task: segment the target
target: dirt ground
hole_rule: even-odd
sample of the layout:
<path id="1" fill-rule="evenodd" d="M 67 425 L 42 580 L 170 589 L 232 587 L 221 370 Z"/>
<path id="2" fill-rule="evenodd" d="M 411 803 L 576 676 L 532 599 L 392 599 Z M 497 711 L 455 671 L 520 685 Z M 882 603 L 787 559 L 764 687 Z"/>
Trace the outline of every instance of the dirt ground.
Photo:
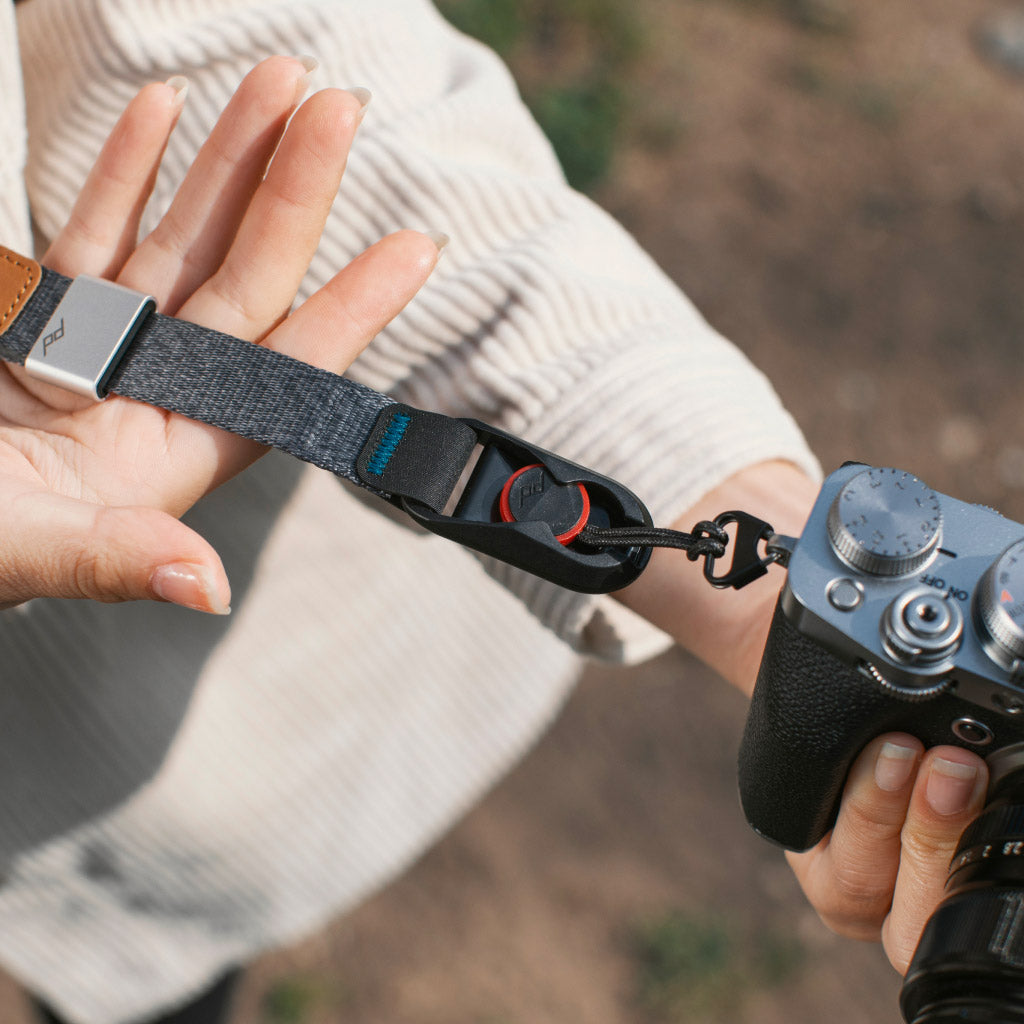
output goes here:
<path id="1" fill-rule="evenodd" d="M 1019 429 L 1024 319 L 1024 80 L 987 59 L 977 41 L 987 19 L 1014 8 L 1001 0 L 854 0 L 798 4 L 756 0 L 631 0 L 646 29 L 644 59 L 627 85 L 634 115 L 600 200 L 628 226 L 713 323 L 769 374 L 829 470 L 849 457 L 909 469 L 937 488 L 1024 519 L 1024 436 Z M 261 962 L 243 987 L 234 1024 L 462 1024 L 649 1024 L 729 1020 L 741 1024 L 898 1024 L 897 980 L 878 948 L 832 937 L 805 906 L 779 854 L 747 830 L 736 804 L 733 761 L 744 716 L 743 700 L 682 653 L 633 669 L 594 668 L 534 752 L 407 875 L 321 935 Z M 12 996 L 0 1019 L 21 1021 Z"/>

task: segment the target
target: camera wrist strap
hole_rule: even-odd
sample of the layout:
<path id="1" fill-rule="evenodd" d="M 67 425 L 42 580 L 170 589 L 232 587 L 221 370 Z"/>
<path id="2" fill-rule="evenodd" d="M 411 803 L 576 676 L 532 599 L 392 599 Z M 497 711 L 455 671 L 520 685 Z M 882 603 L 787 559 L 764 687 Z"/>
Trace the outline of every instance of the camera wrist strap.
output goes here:
<path id="1" fill-rule="evenodd" d="M 705 575 L 714 586 L 744 586 L 782 557 L 775 551 L 762 556 L 758 547 L 772 537 L 771 526 L 745 513 L 731 512 L 695 526 L 692 533 L 655 528 L 644 504 L 621 484 L 474 419 L 458 419 L 406 406 L 356 382 L 247 341 L 155 312 L 154 299 L 107 281 L 88 277 L 68 278 L 0 246 L 0 359 L 23 365 L 31 376 L 98 400 L 112 393 L 174 412 L 282 450 L 371 491 L 398 506 L 427 529 L 573 590 L 597 593 L 620 589 L 640 576 L 655 545 L 685 549 L 691 561 L 705 557 Z M 716 577 L 714 563 L 724 555 L 729 539 L 724 526 L 737 523 L 733 567 Z"/>

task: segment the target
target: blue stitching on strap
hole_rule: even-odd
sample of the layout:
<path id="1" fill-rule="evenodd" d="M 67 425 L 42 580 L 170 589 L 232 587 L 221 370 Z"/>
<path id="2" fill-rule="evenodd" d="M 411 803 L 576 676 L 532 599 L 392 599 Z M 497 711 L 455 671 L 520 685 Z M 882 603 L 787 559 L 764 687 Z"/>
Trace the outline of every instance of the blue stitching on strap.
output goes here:
<path id="1" fill-rule="evenodd" d="M 398 446 L 411 420 L 411 416 L 403 413 L 396 413 L 392 418 L 380 440 L 379 440 L 367 462 L 367 469 L 370 474 L 381 476 Z"/>

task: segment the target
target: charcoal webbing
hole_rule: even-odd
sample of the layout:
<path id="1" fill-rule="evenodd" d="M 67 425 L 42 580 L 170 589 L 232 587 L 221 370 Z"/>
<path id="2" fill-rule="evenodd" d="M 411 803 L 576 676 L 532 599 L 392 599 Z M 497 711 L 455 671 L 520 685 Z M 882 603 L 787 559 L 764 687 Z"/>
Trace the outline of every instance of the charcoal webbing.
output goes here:
<path id="1" fill-rule="evenodd" d="M 382 409 L 393 404 L 391 399 L 357 383 L 269 349 L 188 322 L 153 313 L 145 321 L 109 382 L 111 392 L 175 412 L 279 449 L 365 487 L 356 470 L 356 462 Z M 21 364 L 71 281 L 44 267 L 42 280 L 29 303 L 0 339 L 0 358 Z"/>

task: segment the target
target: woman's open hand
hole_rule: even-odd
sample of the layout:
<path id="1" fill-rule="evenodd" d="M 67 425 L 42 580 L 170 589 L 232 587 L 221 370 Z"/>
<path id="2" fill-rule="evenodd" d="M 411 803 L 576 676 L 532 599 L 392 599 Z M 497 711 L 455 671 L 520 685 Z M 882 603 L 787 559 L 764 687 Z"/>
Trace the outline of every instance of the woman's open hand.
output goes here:
<path id="1" fill-rule="evenodd" d="M 322 90 L 299 105 L 308 83 L 308 62 L 279 56 L 262 62 L 245 78 L 189 170 L 169 210 L 152 233 L 136 245 L 140 219 L 187 87 L 183 78 L 147 86 L 133 99 L 110 136 L 65 226 L 42 261 L 64 275 L 98 275 L 155 297 L 160 311 L 276 349 L 326 369 L 340 373 L 417 292 L 438 260 L 437 241 L 411 230 L 389 235 L 354 260 L 294 312 L 289 312 L 339 187 L 348 153 L 369 96 L 363 91 Z M 201 423 L 114 395 L 96 404 L 28 377 L 21 367 L 2 364 L 0 391 L 0 608 L 40 596 L 89 598 L 104 601 L 155 598 L 210 612 L 228 611 L 229 586 L 216 551 L 177 519 L 199 498 L 261 456 L 262 446 Z"/>

